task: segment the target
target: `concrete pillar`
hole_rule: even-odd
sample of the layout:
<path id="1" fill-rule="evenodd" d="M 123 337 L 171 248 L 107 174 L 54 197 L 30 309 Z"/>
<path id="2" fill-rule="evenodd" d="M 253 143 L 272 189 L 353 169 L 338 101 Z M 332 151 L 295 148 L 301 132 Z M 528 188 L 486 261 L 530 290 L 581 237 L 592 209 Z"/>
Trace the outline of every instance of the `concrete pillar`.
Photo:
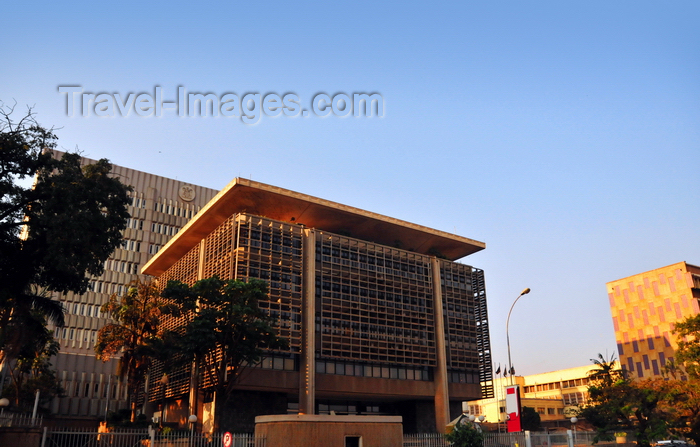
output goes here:
<path id="1" fill-rule="evenodd" d="M 303 273 L 302 342 L 302 351 L 300 363 L 299 414 L 315 415 L 315 361 L 316 339 L 316 325 L 315 268 L 316 234 L 315 230 L 305 229 L 303 243 Z"/>
<path id="2" fill-rule="evenodd" d="M 440 272 L 440 262 L 436 257 L 432 257 L 431 263 L 433 290 L 435 335 L 436 341 L 436 367 L 434 373 L 435 396 L 434 397 L 436 422 L 436 429 L 440 432 L 444 432 L 447 425 L 450 421 L 448 385 L 447 375 L 445 333 Z"/>
<path id="3" fill-rule="evenodd" d="M 199 415 L 198 408 L 199 395 L 198 390 L 199 387 L 197 362 L 195 360 L 190 367 L 190 378 L 188 402 L 188 415 Z M 199 252 L 198 265 L 197 280 L 203 280 L 203 276 L 206 244 L 206 239 L 201 239 L 199 246 Z"/>

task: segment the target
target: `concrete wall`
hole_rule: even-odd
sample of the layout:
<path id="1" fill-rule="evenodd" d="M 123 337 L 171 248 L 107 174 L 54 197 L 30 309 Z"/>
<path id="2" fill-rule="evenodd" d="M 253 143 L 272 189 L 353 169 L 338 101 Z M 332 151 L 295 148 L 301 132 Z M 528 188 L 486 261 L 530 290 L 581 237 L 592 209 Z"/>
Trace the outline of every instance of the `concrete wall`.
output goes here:
<path id="1" fill-rule="evenodd" d="M 0 427 L 0 446 L 15 447 L 40 447 L 43 431 L 41 428 L 31 428 L 9 427 Z"/>
<path id="2" fill-rule="evenodd" d="M 401 417 L 391 416 L 332 416 L 310 415 L 275 415 L 256 417 L 255 437 L 265 436 L 267 447 L 346 447 L 346 437 L 361 437 L 360 447 L 402 447 L 403 437 L 402 421 Z"/>

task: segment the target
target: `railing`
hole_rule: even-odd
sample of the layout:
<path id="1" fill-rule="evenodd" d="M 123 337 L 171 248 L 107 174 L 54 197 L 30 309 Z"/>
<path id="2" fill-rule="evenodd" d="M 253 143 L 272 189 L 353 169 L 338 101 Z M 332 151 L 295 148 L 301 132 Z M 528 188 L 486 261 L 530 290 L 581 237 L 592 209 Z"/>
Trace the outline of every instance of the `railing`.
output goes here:
<path id="1" fill-rule="evenodd" d="M 484 433 L 484 447 L 526 447 L 525 433 L 521 432 L 515 432 L 513 433 Z"/>
<path id="2" fill-rule="evenodd" d="M 222 447 L 222 433 L 205 434 L 188 431 L 160 431 L 145 429 L 119 429 L 108 432 L 100 432 L 96 429 L 45 429 L 41 447 Z M 555 433 L 533 432 L 505 433 L 484 432 L 484 447 L 579 447 L 591 445 L 595 433 L 589 432 L 574 432 L 569 431 Z M 426 434 L 408 434 L 403 436 L 403 447 L 451 447 L 442 433 L 428 433 Z M 267 447 L 265 438 L 257 437 L 252 434 L 232 434 L 231 447 Z"/>
<path id="3" fill-rule="evenodd" d="M 194 433 L 187 431 L 172 431 L 168 433 L 155 433 L 155 443 L 154 447 L 221 447 L 223 443 L 222 439 L 223 433 L 206 434 L 200 433 Z M 265 447 L 265 438 L 257 437 L 253 434 L 249 433 L 244 433 L 240 434 L 231 434 L 231 447 Z"/>
<path id="4" fill-rule="evenodd" d="M 553 433 L 541 432 L 526 432 L 502 433 L 484 432 L 484 447 L 575 447 L 590 446 L 596 433 L 590 432 L 575 432 L 569 431 L 565 432 L 557 432 Z M 449 447 L 451 444 L 445 440 L 444 435 L 435 433 L 428 434 L 404 435 L 403 442 L 403 447 Z"/>
<path id="5" fill-rule="evenodd" d="M 424 433 L 422 434 L 408 434 L 403 436 L 403 447 L 448 447 L 451 445 L 445 438 L 443 434 L 435 433 Z"/>
<path id="6" fill-rule="evenodd" d="M 146 429 L 140 429 L 122 430 L 111 432 L 100 432 L 96 429 L 54 428 L 50 430 L 46 430 L 42 439 L 41 447 L 149 447 L 153 445 L 151 433 Z"/>
<path id="7" fill-rule="evenodd" d="M 0 416 L 0 427 L 38 427 L 42 425 L 43 421 L 43 416 L 39 415 L 34 417 L 29 414 L 3 412 Z"/>
<path id="8" fill-rule="evenodd" d="M 152 429 L 118 429 L 107 432 L 101 432 L 96 429 L 54 429 L 44 431 L 41 447 L 222 447 L 222 433 L 206 434 L 187 431 L 168 431 L 158 432 Z M 265 447 L 265 438 L 256 437 L 252 434 L 232 434 L 231 447 Z"/>

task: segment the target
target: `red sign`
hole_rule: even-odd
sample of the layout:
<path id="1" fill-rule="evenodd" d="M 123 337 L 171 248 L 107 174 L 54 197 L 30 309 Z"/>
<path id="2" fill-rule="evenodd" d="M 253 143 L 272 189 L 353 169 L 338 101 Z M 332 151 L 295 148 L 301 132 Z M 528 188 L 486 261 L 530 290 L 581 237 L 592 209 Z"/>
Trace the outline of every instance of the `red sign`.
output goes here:
<path id="1" fill-rule="evenodd" d="M 232 443 L 232 436 L 230 432 L 225 432 L 222 438 L 223 446 L 224 447 L 231 447 Z"/>
<path id="2" fill-rule="evenodd" d="M 522 430 L 521 425 L 521 407 L 519 389 L 518 385 L 506 387 L 506 412 L 508 417 L 507 422 L 507 432 L 518 432 Z"/>

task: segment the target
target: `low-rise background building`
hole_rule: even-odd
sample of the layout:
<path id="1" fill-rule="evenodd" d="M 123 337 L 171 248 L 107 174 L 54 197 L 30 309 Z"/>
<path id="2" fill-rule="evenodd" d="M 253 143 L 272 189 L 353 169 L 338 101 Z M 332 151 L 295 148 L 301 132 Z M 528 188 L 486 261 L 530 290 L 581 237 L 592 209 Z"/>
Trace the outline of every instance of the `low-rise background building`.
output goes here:
<path id="1" fill-rule="evenodd" d="M 477 416 L 484 415 L 486 423 L 505 423 L 506 419 L 505 404 L 505 388 L 512 384 L 519 385 L 521 392 L 521 403 L 523 407 L 531 407 L 539 414 L 542 422 L 568 419 L 574 415 L 578 406 L 586 401 L 589 381 L 589 372 L 595 369 L 593 364 L 566 369 L 524 376 L 500 377 L 494 380 L 495 397 L 468 402 L 469 413 Z"/>

